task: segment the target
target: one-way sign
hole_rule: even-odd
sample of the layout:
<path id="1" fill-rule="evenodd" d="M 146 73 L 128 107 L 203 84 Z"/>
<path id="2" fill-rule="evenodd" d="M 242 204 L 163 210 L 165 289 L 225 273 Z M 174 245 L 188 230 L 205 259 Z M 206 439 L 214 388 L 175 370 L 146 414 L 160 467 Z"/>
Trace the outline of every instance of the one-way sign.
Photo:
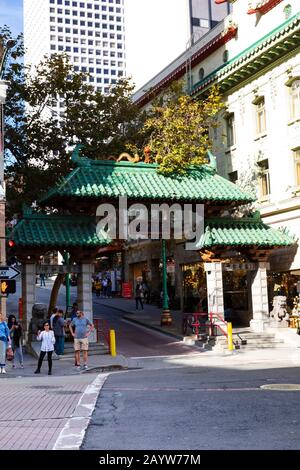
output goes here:
<path id="1" fill-rule="evenodd" d="M 5 279 L 10 280 L 14 279 L 20 275 L 20 271 L 14 267 L 10 266 L 11 267 L 4 266 L 0 266 L 0 279 Z"/>

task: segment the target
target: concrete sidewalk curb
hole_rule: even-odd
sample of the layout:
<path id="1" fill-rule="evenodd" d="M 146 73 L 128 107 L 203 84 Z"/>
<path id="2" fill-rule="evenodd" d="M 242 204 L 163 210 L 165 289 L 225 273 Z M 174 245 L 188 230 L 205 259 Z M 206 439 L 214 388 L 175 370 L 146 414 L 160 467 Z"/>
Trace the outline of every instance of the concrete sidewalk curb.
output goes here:
<path id="1" fill-rule="evenodd" d="M 146 328 L 151 329 L 180 340 L 183 341 L 183 336 L 181 335 L 177 335 L 174 333 L 166 331 L 163 329 L 157 326 L 150 325 L 146 323 L 133 318 L 127 315 L 130 315 L 131 313 L 130 311 L 111 305 L 105 304 L 97 301 L 98 305 L 101 305 L 105 307 L 109 307 L 113 309 L 121 312 L 126 314 L 123 318 L 133 323 L 135 323 Z"/>
<path id="2" fill-rule="evenodd" d="M 73 413 L 61 431 L 54 445 L 52 450 L 79 450 L 81 446 L 93 412 L 94 411 L 99 394 L 107 378 L 110 374 L 99 374 L 93 382 L 89 385 L 88 385 L 80 399 Z"/>

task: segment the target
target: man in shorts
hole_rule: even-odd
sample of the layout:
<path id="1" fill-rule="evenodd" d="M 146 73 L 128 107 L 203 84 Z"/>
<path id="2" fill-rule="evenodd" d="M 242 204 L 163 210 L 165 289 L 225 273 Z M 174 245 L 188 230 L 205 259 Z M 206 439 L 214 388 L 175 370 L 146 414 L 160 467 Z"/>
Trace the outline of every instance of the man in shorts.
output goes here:
<path id="1" fill-rule="evenodd" d="M 70 332 L 74 339 L 75 360 L 75 364 L 79 370 L 80 368 L 80 351 L 83 350 L 83 368 L 87 370 L 88 348 L 88 337 L 94 329 L 94 325 L 90 321 L 88 318 L 84 317 L 84 313 L 81 311 L 76 311 L 76 318 L 73 319 L 70 325 Z M 73 327 L 75 327 L 75 331 L 74 333 Z"/>

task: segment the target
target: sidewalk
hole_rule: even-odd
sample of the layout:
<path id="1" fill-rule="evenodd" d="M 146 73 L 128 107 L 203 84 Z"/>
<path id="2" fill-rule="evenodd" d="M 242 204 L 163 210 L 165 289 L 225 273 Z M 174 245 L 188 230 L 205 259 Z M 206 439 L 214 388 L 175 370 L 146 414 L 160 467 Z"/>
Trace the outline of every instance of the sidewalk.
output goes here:
<path id="1" fill-rule="evenodd" d="M 94 385 L 95 381 L 106 376 L 108 371 L 127 369 L 127 359 L 120 355 L 113 358 L 109 354 L 105 355 L 90 356 L 88 361 L 89 371 L 77 371 L 74 366 L 74 357 L 68 357 L 53 361 L 52 376 L 47 375 L 48 367 L 46 357 L 39 375 L 34 374 L 38 360 L 25 353 L 24 358 L 24 370 L 18 364 L 16 369 L 13 369 L 11 363 L 6 364 L 7 374 L 0 374 L 1 399 L 3 403 L 0 422 L 0 450 L 12 449 L 25 450 L 52 450 L 63 429 L 68 429 L 69 423 L 75 423 L 75 429 L 72 429 L 71 438 L 68 438 L 68 446 L 62 448 L 78 448 L 77 443 L 80 443 L 94 408 L 96 399 L 103 385 Z"/>

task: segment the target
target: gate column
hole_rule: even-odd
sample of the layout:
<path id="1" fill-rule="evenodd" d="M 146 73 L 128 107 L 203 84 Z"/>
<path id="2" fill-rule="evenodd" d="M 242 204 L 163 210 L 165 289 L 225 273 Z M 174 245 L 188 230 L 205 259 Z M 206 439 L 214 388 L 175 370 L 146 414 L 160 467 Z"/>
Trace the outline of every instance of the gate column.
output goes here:
<path id="1" fill-rule="evenodd" d="M 86 318 L 88 318 L 93 324 L 93 310 L 92 287 L 92 275 L 94 271 L 94 266 L 90 263 L 81 263 L 81 271 L 78 275 L 77 288 L 77 300 L 79 309 L 82 310 Z M 90 334 L 89 339 L 90 343 L 96 342 L 96 333 L 95 331 Z"/>
<path id="2" fill-rule="evenodd" d="M 267 284 L 267 269 L 269 269 L 269 263 L 263 262 L 259 262 L 256 270 L 253 275 L 251 286 L 253 319 L 250 322 L 250 326 L 253 331 L 258 332 L 262 332 L 269 323 L 268 293 Z"/>
<path id="3" fill-rule="evenodd" d="M 223 287 L 222 266 L 222 262 L 211 262 L 209 263 L 204 263 L 204 268 L 206 273 L 207 285 L 207 293 L 208 309 L 208 313 L 213 313 L 217 314 L 224 319 L 224 308 Z"/>

